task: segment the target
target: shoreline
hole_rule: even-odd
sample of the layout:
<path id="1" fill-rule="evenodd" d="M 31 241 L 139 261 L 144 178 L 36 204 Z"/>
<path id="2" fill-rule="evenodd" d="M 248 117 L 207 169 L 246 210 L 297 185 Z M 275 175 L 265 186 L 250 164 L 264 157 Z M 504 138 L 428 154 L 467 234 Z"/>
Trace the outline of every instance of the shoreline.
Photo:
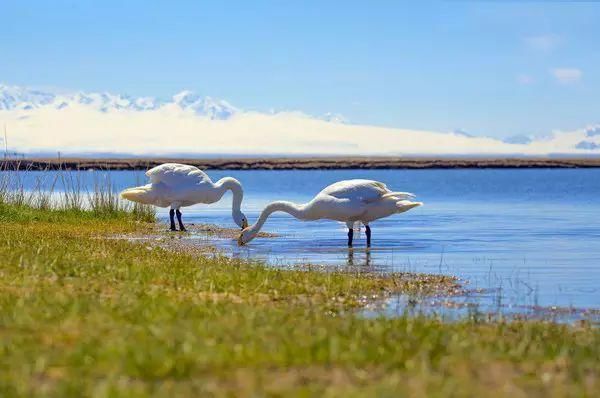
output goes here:
<path id="1" fill-rule="evenodd" d="M 370 311 L 377 312 L 391 305 L 385 301 L 394 296 L 406 296 L 410 301 L 412 306 L 421 311 L 408 315 L 413 317 L 427 313 L 430 318 L 435 314 L 447 317 L 455 321 L 468 319 L 468 314 L 462 313 L 470 308 L 476 308 L 480 301 L 478 297 L 482 292 L 478 289 L 469 286 L 469 282 L 465 282 L 455 275 L 444 273 L 438 274 L 413 271 L 398 271 L 384 272 L 366 269 L 361 266 L 349 267 L 345 265 L 325 265 L 317 263 L 283 263 L 276 265 L 265 263 L 261 260 L 247 258 L 247 260 L 283 271 L 296 270 L 315 272 L 338 272 L 350 274 L 360 273 L 364 275 L 377 276 L 383 275 L 392 278 L 399 277 L 406 281 L 424 284 L 427 288 L 421 295 L 409 292 L 385 292 L 383 296 L 367 297 L 361 301 L 360 311 Z M 204 223 L 188 224 L 188 231 L 183 233 L 188 239 L 174 239 L 173 232 L 166 232 L 168 225 L 158 222 L 153 231 L 126 235 L 117 235 L 115 239 L 124 239 L 128 241 L 144 241 L 147 245 L 180 254 L 205 257 L 212 255 L 219 255 L 234 261 L 234 256 L 217 245 L 206 243 L 205 238 L 212 237 L 219 239 L 234 239 L 239 233 L 238 229 L 226 228 Z M 503 304 L 494 312 L 485 309 L 478 312 L 479 319 L 494 322 L 502 320 L 521 321 L 550 321 L 557 324 L 581 324 L 600 325 L 600 308 L 590 307 L 575 307 L 548 305 L 521 305 L 513 307 L 520 309 L 515 313 L 509 313 L 507 304 Z M 385 317 L 396 317 L 410 309 L 409 303 L 401 306 L 398 313 L 388 313 Z M 261 232 L 261 238 L 278 238 L 283 236 L 276 234 Z M 175 236 L 183 236 L 179 231 Z"/>
<path id="2" fill-rule="evenodd" d="M 18 396 L 57 395 L 76 390 L 81 396 L 107 391 L 120 395 L 198 396 L 241 391 L 253 395 L 372 396 L 374 391 L 386 395 L 442 395 L 449 390 L 442 382 L 450 379 L 453 390 L 469 396 L 502 395 L 508 390 L 543 396 L 557 392 L 575 396 L 594 396 L 600 374 L 600 329 L 588 322 L 562 325 L 540 320 L 480 317 L 468 306 L 466 319 L 455 322 L 401 311 L 386 318 L 377 303 L 392 301 L 404 294 L 430 302 L 425 296 L 455 285 L 455 280 L 442 275 L 418 276 L 334 272 L 330 273 L 292 269 L 283 270 L 219 255 L 166 251 L 185 241 L 163 230 L 164 241 L 128 241 L 121 237 L 152 233 L 157 228 L 154 220 L 141 221 L 134 213 L 94 213 L 65 208 L 56 209 L 6 204 L 0 206 L 0 255 L 4 259 L 0 280 L 3 314 L 4 362 L 12 365 L 3 372 L 3 390 Z M 412 309 L 420 303 L 407 299 Z M 276 384 L 262 384 L 273 379 Z"/>
<path id="3" fill-rule="evenodd" d="M 488 157 L 484 158 L 384 157 L 288 157 L 266 158 L 186 158 L 166 157 L 144 158 L 80 158 L 40 158 L 6 159 L 0 160 L 0 170 L 145 170 L 163 163 L 182 163 L 196 166 L 201 169 L 218 170 L 311 170 L 376 169 L 438 169 L 497 168 L 596 168 L 600 167 L 600 157 L 578 158 L 529 158 L 525 157 L 503 158 Z"/>

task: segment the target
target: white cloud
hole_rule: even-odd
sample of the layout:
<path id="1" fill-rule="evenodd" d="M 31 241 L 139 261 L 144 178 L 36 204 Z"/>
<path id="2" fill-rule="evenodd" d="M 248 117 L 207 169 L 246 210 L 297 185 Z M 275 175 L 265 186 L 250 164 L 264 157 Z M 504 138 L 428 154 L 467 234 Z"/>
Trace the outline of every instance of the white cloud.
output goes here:
<path id="1" fill-rule="evenodd" d="M 553 50 L 563 43 L 564 39 L 560 36 L 553 34 L 546 34 L 542 35 L 529 36 L 525 39 L 525 43 L 531 48 L 537 51 L 548 52 Z"/>
<path id="2" fill-rule="evenodd" d="M 562 84 L 571 84 L 576 83 L 580 81 L 583 75 L 583 73 L 580 69 L 576 68 L 553 68 L 550 72 L 557 81 Z"/>

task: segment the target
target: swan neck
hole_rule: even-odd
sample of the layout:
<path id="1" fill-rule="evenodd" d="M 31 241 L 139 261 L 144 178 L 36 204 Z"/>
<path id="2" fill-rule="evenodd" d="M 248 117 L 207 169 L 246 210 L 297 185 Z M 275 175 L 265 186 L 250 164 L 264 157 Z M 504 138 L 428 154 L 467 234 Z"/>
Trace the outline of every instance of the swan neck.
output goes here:
<path id="1" fill-rule="evenodd" d="M 218 197 L 222 197 L 229 189 L 231 191 L 233 196 L 232 207 L 232 212 L 240 212 L 242 200 L 243 200 L 243 191 L 242 186 L 240 182 L 234 178 L 230 177 L 224 177 L 218 181 L 215 185 L 220 192 Z"/>
<path id="2" fill-rule="evenodd" d="M 267 205 L 260 215 L 255 225 L 251 227 L 254 233 L 258 233 L 271 214 L 275 212 L 284 212 L 289 214 L 298 219 L 304 219 L 304 206 L 296 204 L 291 202 L 283 201 L 276 201 Z"/>

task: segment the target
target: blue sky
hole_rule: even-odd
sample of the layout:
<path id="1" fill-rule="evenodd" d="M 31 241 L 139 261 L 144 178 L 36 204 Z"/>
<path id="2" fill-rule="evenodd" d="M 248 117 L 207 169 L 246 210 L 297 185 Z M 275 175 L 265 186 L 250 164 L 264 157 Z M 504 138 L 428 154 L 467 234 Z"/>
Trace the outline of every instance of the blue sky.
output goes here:
<path id="1" fill-rule="evenodd" d="M 401 2 L 306 1 L 302 2 L 264 1 L 183 2 L 137 1 L 54 1 L 16 2 L 0 3 L 0 83 L 167 97 L 183 89 L 191 89 L 205 95 L 226 99 L 240 108 L 260 110 L 301 110 L 311 114 L 340 113 L 355 123 L 441 131 L 460 129 L 472 134 L 502 137 L 517 134 L 544 134 L 556 129 L 569 130 L 600 121 L 600 2 L 416 2 L 412 5 Z"/>

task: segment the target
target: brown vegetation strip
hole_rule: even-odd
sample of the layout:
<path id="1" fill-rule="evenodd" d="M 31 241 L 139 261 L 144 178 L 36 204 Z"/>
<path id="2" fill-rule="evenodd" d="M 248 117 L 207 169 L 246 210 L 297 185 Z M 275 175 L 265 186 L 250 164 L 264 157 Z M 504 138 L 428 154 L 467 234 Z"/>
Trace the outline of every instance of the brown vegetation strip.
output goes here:
<path id="1" fill-rule="evenodd" d="M 583 168 L 600 167 L 600 157 L 576 158 L 543 158 L 539 157 L 503 158 L 424 158 L 388 157 L 307 157 L 285 158 L 278 158 L 134 158 L 112 159 L 74 158 L 53 159 L 49 158 L 13 159 L 3 161 L 3 168 L 25 170 L 44 170 L 48 169 L 87 170 L 91 169 L 108 170 L 144 170 L 166 162 L 184 163 L 194 165 L 202 169 L 225 170 L 289 170 L 332 169 L 430 169 L 473 168 Z"/>

